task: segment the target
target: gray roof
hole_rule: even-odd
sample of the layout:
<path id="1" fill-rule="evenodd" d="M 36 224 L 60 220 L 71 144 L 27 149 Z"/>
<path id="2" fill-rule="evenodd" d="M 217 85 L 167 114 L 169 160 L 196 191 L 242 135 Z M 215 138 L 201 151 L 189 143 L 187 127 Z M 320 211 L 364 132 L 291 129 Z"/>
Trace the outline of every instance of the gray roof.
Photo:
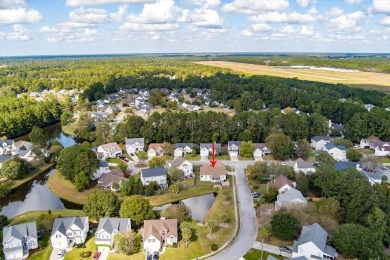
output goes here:
<path id="1" fill-rule="evenodd" d="M 342 145 L 336 146 L 330 143 L 329 143 L 325 145 L 325 148 L 328 150 L 332 150 L 330 149 L 336 148 L 343 151 L 346 151 L 347 149 L 346 147 Z"/>
<path id="2" fill-rule="evenodd" d="M 141 174 L 143 178 L 153 177 L 160 176 L 166 176 L 166 169 L 163 167 L 153 167 L 155 168 L 145 169 L 141 170 Z"/>
<path id="3" fill-rule="evenodd" d="M 334 164 L 334 167 L 337 172 L 338 171 L 342 171 L 348 168 L 356 168 L 357 165 L 361 165 L 360 163 L 356 162 L 349 162 L 339 161 Z"/>
<path id="4" fill-rule="evenodd" d="M 298 257 L 290 258 L 290 260 L 309 260 L 304 256 L 300 256 Z"/>
<path id="5" fill-rule="evenodd" d="M 264 150 L 262 149 L 266 148 L 266 144 L 264 143 L 253 143 L 254 148 L 257 149 Z"/>
<path id="6" fill-rule="evenodd" d="M 212 149 L 212 143 L 200 143 L 200 149 L 206 148 L 207 149 Z M 215 150 L 221 150 L 221 144 L 219 143 L 215 143 L 214 148 L 215 146 Z"/>
<path id="7" fill-rule="evenodd" d="M 8 145 L 12 145 L 14 142 L 14 140 L 12 139 L 9 139 L 5 140 L 0 140 L 0 145 L 3 145 L 5 143 Z"/>
<path id="8" fill-rule="evenodd" d="M 290 202 L 296 199 L 297 199 L 308 202 L 307 201 L 306 199 L 305 199 L 300 191 L 294 188 L 292 188 L 283 193 L 278 195 L 277 197 L 277 201 L 280 202 Z"/>
<path id="9" fill-rule="evenodd" d="M 130 218 L 101 218 L 99 221 L 98 227 L 97 228 L 96 233 L 101 233 L 99 232 L 104 231 L 110 234 L 112 234 L 114 230 L 118 232 L 121 232 L 127 229 L 127 225 L 129 224 L 130 220 Z"/>
<path id="10" fill-rule="evenodd" d="M 176 143 L 175 146 L 175 148 L 183 149 L 187 146 L 191 148 L 191 149 L 196 145 L 193 143 Z"/>
<path id="11" fill-rule="evenodd" d="M 171 167 L 179 167 L 187 160 L 183 157 L 178 157 L 176 158 L 170 163 Z"/>
<path id="12" fill-rule="evenodd" d="M 229 147 L 233 145 L 235 145 L 239 147 L 241 146 L 242 141 L 229 141 L 228 144 Z"/>
<path id="13" fill-rule="evenodd" d="M 304 225 L 301 233 L 298 240 L 294 241 L 293 252 L 297 252 L 298 248 L 298 246 L 311 242 L 317 246 L 321 251 L 329 255 L 334 256 L 336 251 L 333 248 L 326 246 L 327 239 L 328 233 L 317 223 L 314 224 L 306 226 Z"/>
<path id="14" fill-rule="evenodd" d="M 37 238 L 37 235 L 36 222 L 28 222 L 30 223 L 16 225 L 14 226 L 8 226 L 3 228 L 3 244 L 10 240 L 14 238 L 19 240 L 23 240 L 23 238 L 28 239 L 31 237 Z M 15 248 L 4 248 L 4 252 L 8 252 L 17 250 L 18 248 L 13 247 Z"/>
<path id="15" fill-rule="evenodd" d="M 0 155 L 0 163 L 1 163 L 7 160 L 12 158 L 12 156 L 10 155 Z"/>
<path id="16" fill-rule="evenodd" d="M 298 168 L 303 169 L 314 168 L 314 164 L 310 162 L 307 162 L 300 158 L 299 158 L 295 161 L 297 164 Z"/>
<path id="17" fill-rule="evenodd" d="M 315 136 L 311 138 L 311 141 L 315 141 L 317 142 L 321 140 L 329 141 L 329 142 L 331 141 L 331 137 L 327 136 Z"/>
<path id="18" fill-rule="evenodd" d="M 125 138 L 125 141 L 126 145 L 131 145 L 136 143 L 140 143 L 140 144 L 144 145 L 145 141 L 144 142 L 144 138 Z"/>
<path id="19" fill-rule="evenodd" d="M 73 224 L 75 225 L 82 230 L 84 229 L 84 225 L 88 223 L 88 218 L 86 217 L 70 217 L 66 218 L 57 218 L 54 220 L 52 232 L 51 234 L 53 235 L 54 234 L 58 231 L 66 236 L 66 232 Z"/>
<path id="20" fill-rule="evenodd" d="M 267 259 L 265 260 L 277 260 L 279 259 L 272 256 L 273 255 L 268 255 Z"/>
<path id="21" fill-rule="evenodd" d="M 100 161 L 100 167 L 109 167 L 108 163 L 105 161 Z"/>

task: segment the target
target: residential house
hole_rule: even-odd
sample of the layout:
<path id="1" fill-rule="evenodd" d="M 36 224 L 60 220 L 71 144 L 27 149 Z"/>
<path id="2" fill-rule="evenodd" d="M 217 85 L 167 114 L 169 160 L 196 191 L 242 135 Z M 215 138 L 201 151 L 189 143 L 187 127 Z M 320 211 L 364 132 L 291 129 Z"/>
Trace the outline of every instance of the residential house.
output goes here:
<path id="1" fill-rule="evenodd" d="M 145 143 L 144 138 L 125 138 L 126 150 L 128 154 L 135 154 L 144 150 L 144 145 Z"/>
<path id="2" fill-rule="evenodd" d="M 362 165 L 360 163 L 356 162 L 338 161 L 334 164 L 334 169 L 337 171 L 342 171 L 348 168 L 352 168 L 356 169 L 360 172 L 362 169 Z"/>
<path id="3" fill-rule="evenodd" d="M 108 158 L 114 158 L 120 155 L 122 155 L 122 150 L 116 142 L 112 142 L 114 143 L 110 143 L 101 145 L 97 148 L 97 152 L 101 155 L 102 160 L 104 160 Z"/>
<path id="4" fill-rule="evenodd" d="M 4 255 L 6 260 L 17 260 L 26 259 L 29 254 L 29 250 L 38 248 L 38 238 L 36 226 L 36 222 L 31 222 L 12 226 L 7 226 L 3 228 L 3 243 L 2 241 Z"/>
<path id="5" fill-rule="evenodd" d="M 299 158 L 295 161 L 294 166 L 294 171 L 298 173 L 298 172 L 302 172 L 306 175 L 309 175 L 315 172 L 316 170 L 313 163 L 311 162 L 307 162 L 300 158 Z"/>
<path id="6" fill-rule="evenodd" d="M 147 154 L 149 158 L 157 156 L 162 156 L 164 153 L 163 146 L 164 148 L 164 143 L 151 143 L 150 145 L 149 143 Z"/>
<path id="7" fill-rule="evenodd" d="M 299 115 L 300 113 L 300 112 L 297 108 L 293 108 L 287 107 L 283 109 L 281 109 L 281 113 L 284 114 L 291 112 L 295 113 Z"/>
<path id="8" fill-rule="evenodd" d="M 19 155 L 19 152 L 22 151 L 28 151 L 32 150 L 33 146 L 34 145 L 30 142 L 25 141 L 21 140 L 20 141 L 14 142 L 11 149 L 11 153 L 14 155 Z M 23 152 L 22 153 L 23 155 Z"/>
<path id="9" fill-rule="evenodd" d="M 292 189 L 289 189 L 283 193 L 279 194 L 275 203 L 275 208 L 276 210 L 280 210 L 282 208 L 295 208 L 299 206 L 306 206 L 307 202 L 307 200 L 305 199 L 300 191 L 294 188 L 290 188 Z"/>
<path id="10" fill-rule="evenodd" d="M 212 143 L 201 143 L 200 146 L 200 156 L 203 157 L 207 157 L 211 155 L 212 155 Z M 221 144 L 219 143 L 214 143 L 215 156 L 216 155 L 218 155 L 221 151 Z"/>
<path id="11" fill-rule="evenodd" d="M 229 156 L 238 156 L 239 154 L 239 149 L 241 145 L 242 142 L 240 141 L 230 141 L 229 140 L 228 145 Z"/>
<path id="12" fill-rule="evenodd" d="M 390 155 L 390 143 L 383 143 L 383 144 L 376 146 L 374 150 L 375 151 L 374 154 L 376 156 L 386 156 Z"/>
<path id="13" fill-rule="evenodd" d="M 172 245 L 177 243 L 178 239 L 178 224 L 177 219 L 161 219 L 157 220 L 144 220 L 144 226 L 142 230 L 142 238 L 144 251 L 148 253 L 152 253 L 159 250 L 163 247 L 167 245 Z"/>
<path id="14" fill-rule="evenodd" d="M 296 187 L 296 182 L 289 180 L 286 176 L 282 175 L 279 175 L 279 176 L 267 183 L 267 190 L 272 187 L 276 188 L 278 190 L 279 194 L 287 191 Z"/>
<path id="15" fill-rule="evenodd" d="M 163 167 L 153 167 L 155 168 L 145 169 L 141 170 L 140 177 L 141 181 L 143 185 L 148 185 L 153 181 L 157 182 L 161 187 L 166 187 L 167 185 L 167 176 L 166 169 Z"/>
<path id="16" fill-rule="evenodd" d="M 341 145 L 337 146 L 334 145 L 330 143 L 325 145 L 323 151 L 327 152 L 330 155 L 337 161 L 347 160 L 346 159 L 346 153 L 347 149 L 346 147 Z"/>
<path id="17" fill-rule="evenodd" d="M 202 165 L 200 168 L 200 181 L 201 181 L 222 182 L 227 180 L 227 174 L 225 165 L 221 162 L 217 161 L 214 167 L 208 164 L 206 165 Z"/>
<path id="18" fill-rule="evenodd" d="M 4 155 L 11 154 L 11 151 L 14 144 L 14 140 L 0 140 L 0 155 Z"/>
<path id="19" fill-rule="evenodd" d="M 254 158 L 257 159 L 261 159 L 262 157 L 263 156 L 272 153 L 272 152 L 267 146 L 265 143 L 253 143 L 255 150 L 253 153 Z"/>
<path id="20" fill-rule="evenodd" d="M 12 158 L 12 156 L 10 155 L 0 155 L 0 170 L 1 170 L 3 162 Z"/>
<path id="21" fill-rule="evenodd" d="M 168 168 L 174 167 L 183 171 L 184 176 L 190 177 L 193 173 L 193 164 L 184 158 L 182 157 L 177 157 L 171 162 L 169 162 L 167 166 L 170 167 Z"/>
<path id="22" fill-rule="evenodd" d="M 389 181 L 390 179 L 390 171 L 385 167 L 377 167 L 375 171 L 371 171 L 369 172 L 365 170 L 360 171 L 360 174 L 368 179 L 371 184 L 371 185 L 378 184 L 382 183 L 382 180 L 383 176 L 386 176 Z"/>
<path id="23" fill-rule="evenodd" d="M 381 146 L 385 143 L 382 141 L 378 139 L 380 138 L 374 137 L 370 137 L 366 139 L 362 139 L 360 142 L 360 148 L 367 148 L 372 149 L 374 150 L 376 146 Z"/>
<path id="24" fill-rule="evenodd" d="M 328 144 L 332 142 L 332 138 L 328 136 L 315 136 L 311 138 L 311 146 L 314 150 L 321 151 L 323 150 L 325 145 Z"/>
<path id="25" fill-rule="evenodd" d="M 106 250 L 109 248 L 99 245 L 106 245 L 111 247 L 112 249 L 114 242 L 114 238 L 116 234 L 131 229 L 131 219 L 129 218 L 100 218 L 99 223 L 97 229 L 95 233 L 95 243 L 98 247 L 99 252 L 100 251 Z"/>
<path id="26" fill-rule="evenodd" d="M 89 228 L 88 217 L 69 217 L 67 218 L 56 218 L 54 221 L 52 231 L 50 238 L 52 248 L 58 249 L 62 249 L 73 248 L 74 244 L 81 244 L 85 242 L 88 232 Z"/>
<path id="27" fill-rule="evenodd" d="M 100 178 L 103 173 L 107 173 L 111 171 L 110 170 L 107 162 L 105 161 L 100 161 L 100 163 L 99 167 L 95 172 L 92 179 L 95 180 L 99 178 Z"/>
<path id="28" fill-rule="evenodd" d="M 365 104 L 364 107 L 365 108 L 370 112 L 375 106 L 371 104 Z"/>
<path id="29" fill-rule="evenodd" d="M 194 148 L 195 144 L 191 143 L 177 143 L 175 144 L 174 157 L 176 157 L 183 156 L 187 154 L 192 152 Z"/>
<path id="30" fill-rule="evenodd" d="M 114 191 L 120 190 L 122 180 L 126 180 L 126 179 L 123 172 L 119 169 L 114 169 L 108 172 L 102 173 L 98 180 L 98 183 L 100 187 Z M 115 188 L 115 185 L 113 184 L 117 184 L 119 185 L 118 187 L 120 188 Z"/>
<path id="31" fill-rule="evenodd" d="M 334 248 L 327 245 L 327 241 L 328 233 L 318 224 L 317 223 L 310 225 L 304 225 L 298 240 L 294 241 L 292 252 L 292 258 L 299 257 L 303 256 L 310 260 L 326 259 L 333 260 L 337 258 L 337 253 Z"/>

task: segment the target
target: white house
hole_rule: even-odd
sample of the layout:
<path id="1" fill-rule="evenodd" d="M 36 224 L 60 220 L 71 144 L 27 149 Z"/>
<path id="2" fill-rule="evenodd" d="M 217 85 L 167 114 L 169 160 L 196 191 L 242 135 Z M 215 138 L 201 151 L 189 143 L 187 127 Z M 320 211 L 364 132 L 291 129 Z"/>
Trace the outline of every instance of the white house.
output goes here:
<path id="1" fill-rule="evenodd" d="M 100 178 L 103 173 L 107 173 L 111 171 L 110 170 L 107 162 L 105 161 L 101 161 L 99 167 L 95 172 L 92 179 L 95 180 L 99 178 Z"/>
<path id="2" fill-rule="evenodd" d="M 150 145 L 149 143 L 147 154 L 149 158 L 151 158 L 157 156 L 162 156 L 164 153 L 163 146 L 164 148 L 164 143 L 151 143 Z"/>
<path id="3" fill-rule="evenodd" d="M 230 141 L 229 140 L 228 145 L 229 156 L 238 156 L 239 154 L 239 149 L 241 145 L 242 142 L 240 141 Z"/>
<path id="4" fill-rule="evenodd" d="M 100 146 L 97 148 L 97 152 L 103 160 L 104 160 L 108 158 L 114 158 L 120 155 L 122 155 L 122 150 L 116 142 L 114 142 L 112 143 L 104 144 Z"/>
<path id="5" fill-rule="evenodd" d="M 29 254 L 29 250 L 38 248 L 38 239 L 36 226 L 36 222 L 29 222 L 29 223 L 12 226 L 7 226 L 3 228 L 3 243 L 2 241 L 4 255 L 6 260 L 17 260 L 26 259 Z"/>
<path id="6" fill-rule="evenodd" d="M 346 156 L 347 147 L 341 145 L 339 146 L 334 146 L 334 145 L 330 143 L 325 145 L 323 151 L 327 152 L 330 155 L 337 161 L 342 161 L 347 159 Z"/>
<path id="7" fill-rule="evenodd" d="M 221 182 L 226 181 L 227 177 L 226 167 L 225 166 L 222 162 L 218 161 L 217 161 L 214 167 L 208 164 L 206 165 L 202 165 L 200 168 L 200 181 Z"/>
<path id="8" fill-rule="evenodd" d="M 325 145 L 330 143 L 332 142 L 332 138 L 328 136 L 315 136 L 311 138 L 311 147 L 315 150 L 319 151 L 323 150 Z"/>
<path id="9" fill-rule="evenodd" d="M 126 150 L 128 154 L 135 154 L 144 150 L 144 138 L 126 138 L 125 141 L 126 146 Z"/>
<path id="10" fill-rule="evenodd" d="M 279 176 L 267 183 L 267 190 L 272 187 L 276 188 L 278 190 L 279 194 L 286 192 L 288 190 L 292 189 L 296 187 L 296 182 L 289 180 L 286 176 L 282 175 L 279 175 Z"/>
<path id="11" fill-rule="evenodd" d="M 298 257 L 302 257 L 303 256 L 310 260 L 326 259 L 333 260 L 337 258 L 337 253 L 334 248 L 327 245 L 327 240 L 328 234 L 319 224 L 315 223 L 316 224 L 308 225 L 309 226 L 304 225 L 298 240 L 294 241 L 292 252 L 292 258 Z"/>
<path id="12" fill-rule="evenodd" d="M 255 149 L 253 153 L 255 160 L 259 160 L 262 159 L 262 156 L 272 153 L 272 152 L 267 146 L 265 143 L 253 143 L 253 145 Z"/>
<path id="13" fill-rule="evenodd" d="M 364 107 L 365 108 L 370 112 L 374 107 L 375 109 L 375 106 L 371 104 L 365 104 Z"/>
<path id="14" fill-rule="evenodd" d="M 3 155 L 10 154 L 13 146 L 14 144 L 14 140 L 0 140 L 0 155 Z"/>
<path id="15" fill-rule="evenodd" d="M 194 148 L 195 144 L 191 143 L 177 143 L 175 144 L 174 157 L 176 157 L 183 156 L 187 154 L 192 152 Z"/>
<path id="16" fill-rule="evenodd" d="M 141 181 L 143 185 L 148 185 L 151 183 L 150 182 L 154 181 L 161 186 L 165 187 L 167 184 L 167 178 L 166 169 L 163 167 L 153 167 L 155 168 L 145 169 L 141 170 L 140 177 Z"/>
<path id="17" fill-rule="evenodd" d="M 122 181 L 126 179 L 123 172 L 119 169 L 113 169 L 108 172 L 104 173 L 99 177 L 98 182 L 98 183 L 101 188 L 108 189 L 112 191 L 115 191 L 120 190 Z M 114 184 L 117 184 L 119 188 L 115 188 Z"/>
<path id="18" fill-rule="evenodd" d="M 163 246 L 168 245 L 172 245 L 178 241 L 178 226 L 177 219 L 161 219 L 157 220 L 144 220 L 144 226 L 142 230 L 142 235 L 143 245 L 144 251 L 148 253 L 152 253 L 160 250 Z"/>
<path id="19" fill-rule="evenodd" d="M 25 141 L 21 140 L 20 141 L 14 142 L 11 149 L 11 153 L 14 155 L 19 155 L 20 157 L 20 152 L 22 152 L 22 154 L 24 154 L 26 153 L 21 151 L 32 151 L 30 150 L 33 148 L 33 144 L 30 142 Z"/>
<path id="20" fill-rule="evenodd" d="M 193 174 L 193 164 L 184 158 L 182 157 L 178 157 L 173 160 L 173 161 L 168 163 L 167 165 L 169 168 L 174 167 L 183 171 L 184 176 L 188 176 L 187 177 Z"/>
<path id="21" fill-rule="evenodd" d="M 85 242 L 88 232 L 89 228 L 88 217 L 70 217 L 66 218 L 55 218 L 50 239 L 52 248 L 58 249 L 62 249 L 73 248 L 74 244 L 81 244 Z"/>
<path id="22" fill-rule="evenodd" d="M 375 150 L 375 156 L 386 156 L 390 155 L 390 143 L 383 143 L 382 145 L 378 146 L 376 146 L 374 152 Z"/>
<path id="23" fill-rule="evenodd" d="M 299 206 L 304 206 L 307 204 L 307 200 L 305 199 L 300 191 L 294 188 L 292 188 L 278 195 L 275 204 L 275 208 L 276 210 L 280 210 L 282 208 L 295 208 Z"/>
<path id="24" fill-rule="evenodd" d="M 307 162 L 300 158 L 299 158 L 295 161 L 294 166 L 294 171 L 298 173 L 298 172 L 302 172 L 306 175 L 309 175 L 315 172 L 316 170 L 313 163 L 311 162 Z"/>
<path id="25" fill-rule="evenodd" d="M 112 247 L 113 247 L 114 238 L 116 234 L 126 230 L 130 230 L 131 228 L 131 222 L 130 218 L 100 218 L 99 223 L 97 229 L 95 233 L 95 243 L 98 247 L 99 252 L 100 251 L 109 249 L 107 247 L 101 246 L 99 245 L 106 245 Z"/>
<path id="26" fill-rule="evenodd" d="M 212 143 L 201 143 L 200 146 L 200 156 L 204 158 L 206 158 L 212 155 Z M 218 155 L 221 151 L 221 144 L 219 143 L 214 143 L 214 147 L 215 153 L 213 154 Z"/>

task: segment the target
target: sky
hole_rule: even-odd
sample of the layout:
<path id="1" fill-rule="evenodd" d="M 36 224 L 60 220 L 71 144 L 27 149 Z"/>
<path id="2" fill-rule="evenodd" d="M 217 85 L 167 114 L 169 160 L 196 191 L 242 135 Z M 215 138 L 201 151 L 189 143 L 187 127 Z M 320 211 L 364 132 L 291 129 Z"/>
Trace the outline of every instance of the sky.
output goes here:
<path id="1" fill-rule="evenodd" d="M 390 0 L 175 0 L 0 0 L 0 56 L 49 55 L 84 54 L 164 53 L 245 52 L 289 52 L 390 53 Z"/>

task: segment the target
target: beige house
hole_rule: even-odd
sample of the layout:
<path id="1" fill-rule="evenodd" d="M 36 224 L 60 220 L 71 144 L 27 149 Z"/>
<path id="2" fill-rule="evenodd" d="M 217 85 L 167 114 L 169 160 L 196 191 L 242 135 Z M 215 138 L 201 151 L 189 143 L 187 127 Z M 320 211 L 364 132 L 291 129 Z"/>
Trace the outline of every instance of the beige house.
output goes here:
<path id="1" fill-rule="evenodd" d="M 211 165 L 202 165 L 200 168 L 200 181 L 204 181 L 219 182 L 226 181 L 227 177 L 227 174 L 225 166 L 222 162 L 218 161 L 217 162 L 213 168 Z"/>
<path id="2" fill-rule="evenodd" d="M 157 220 L 144 220 L 144 226 L 142 230 L 142 235 L 143 245 L 144 251 L 148 253 L 152 253 L 160 250 L 163 246 L 168 245 L 172 245 L 178 241 L 178 224 L 177 219 L 161 219 Z"/>

